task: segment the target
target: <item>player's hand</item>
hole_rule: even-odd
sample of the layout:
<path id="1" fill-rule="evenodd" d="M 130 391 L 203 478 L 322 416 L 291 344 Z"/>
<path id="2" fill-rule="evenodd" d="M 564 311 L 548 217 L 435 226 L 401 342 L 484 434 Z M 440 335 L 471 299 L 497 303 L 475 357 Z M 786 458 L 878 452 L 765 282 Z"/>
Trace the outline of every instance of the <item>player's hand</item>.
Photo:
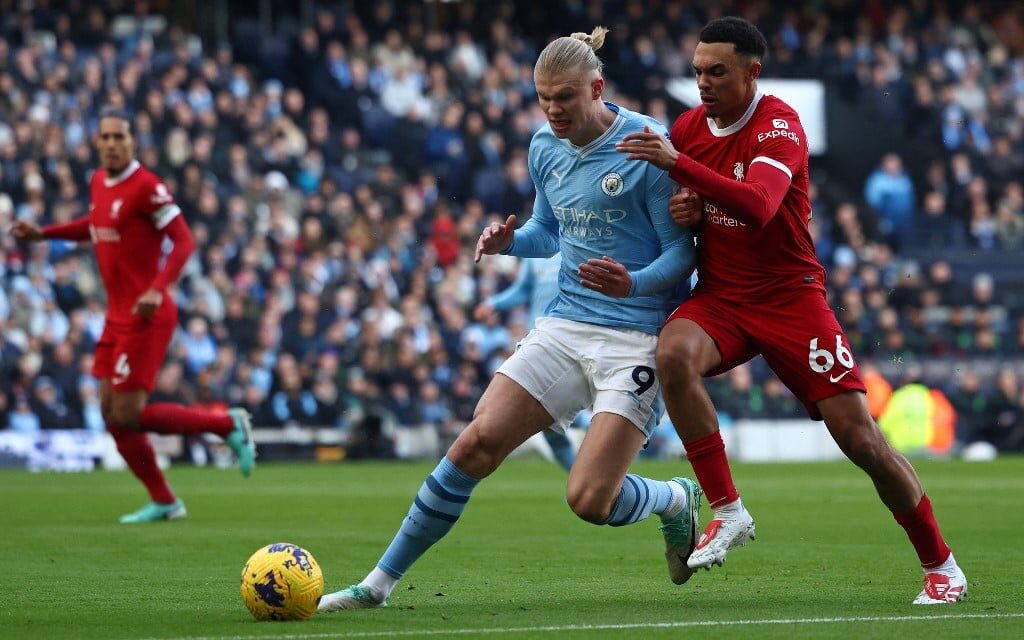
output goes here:
<path id="1" fill-rule="evenodd" d="M 604 294 L 611 297 L 624 297 L 628 296 L 632 287 L 632 278 L 625 266 L 606 255 L 599 259 L 593 258 L 579 265 L 578 274 L 584 287 Z"/>
<path id="2" fill-rule="evenodd" d="M 473 313 L 474 319 L 482 322 L 491 316 L 494 312 L 494 308 L 489 304 L 485 302 L 482 302 L 476 306 Z"/>
<path id="3" fill-rule="evenodd" d="M 515 228 L 516 215 L 509 215 L 504 223 L 493 222 L 485 228 L 478 239 L 475 252 L 475 262 L 479 263 L 483 254 L 492 255 L 500 253 L 511 245 Z"/>
<path id="4" fill-rule="evenodd" d="M 25 241 L 33 242 L 38 241 L 43 239 L 41 228 L 35 222 L 27 220 L 16 220 L 12 226 L 11 231 L 15 238 Z"/>
<path id="5" fill-rule="evenodd" d="M 645 160 L 666 171 L 670 170 L 674 167 L 679 154 L 675 149 L 669 139 L 664 135 L 651 131 L 649 127 L 645 126 L 643 132 L 637 132 L 626 135 L 615 147 L 618 152 L 629 154 L 626 160 Z"/>
<path id="6" fill-rule="evenodd" d="M 154 289 L 148 289 L 142 293 L 136 301 L 131 310 L 132 314 L 146 318 L 153 314 L 162 304 L 163 294 L 159 291 Z"/>
<path id="7" fill-rule="evenodd" d="M 702 221 L 703 217 L 703 203 L 700 197 L 689 188 L 685 187 L 672 196 L 669 202 L 669 211 L 672 218 L 679 226 L 686 227 L 694 227 Z"/>

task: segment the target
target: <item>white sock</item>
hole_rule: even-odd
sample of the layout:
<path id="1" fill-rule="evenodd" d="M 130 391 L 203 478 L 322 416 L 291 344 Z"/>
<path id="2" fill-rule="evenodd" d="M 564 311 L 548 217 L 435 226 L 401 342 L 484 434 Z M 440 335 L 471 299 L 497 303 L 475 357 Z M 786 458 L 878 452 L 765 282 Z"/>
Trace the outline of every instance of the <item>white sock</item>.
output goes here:
<path id="1" fill-rule="evenodd" d="M 687 507 L 688 496 L 683 486 L 678 483 L 673 481 L 666 482 L 672 493 L 672 497 L 667 507 L 659 514 L 663 520 L 669 520 L 679 514 L 683 509 Z"/>
<path id="2" fill-rule="evenodd" d="M 399 580 L 391 576 L 377 567 L 373 569 L 360 584 L 360 586 L 368 587 L 383 600 L 387 599 Z"/>
<path id="3" fill-rule="evenodd" d="M 954 556 L 953 556 L 952 551 L 946 561 L 941 565 L 937 567 L 929 569 L 927 568 L 922 568 L 925 573 L 931 573 L 935 572 L 950 576 L 955 574 L 957 566 Z"/>
<path id="4" fill-rule="evenodd" d="M 745 511 L 741 499 L 737 498 L 735 501 L 719 506 L 714 509 L 715 517 L 725 517 L 742 513 Z"/>

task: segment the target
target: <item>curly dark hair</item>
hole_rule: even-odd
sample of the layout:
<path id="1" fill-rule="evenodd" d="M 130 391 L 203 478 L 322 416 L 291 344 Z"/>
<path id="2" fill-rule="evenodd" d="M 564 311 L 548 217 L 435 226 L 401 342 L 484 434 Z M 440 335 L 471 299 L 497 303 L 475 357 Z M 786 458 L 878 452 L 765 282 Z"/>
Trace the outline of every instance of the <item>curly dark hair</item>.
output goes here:
<path id="1" fill-rule="evenodd" d="M 733 43 L 737 54 L 757 58 L 763 61 L 767 55 L 767 43 L 765 37 L 754 24 L 744 19 L 733 16 L 729 16 L 710 21 L 702 29 L 700 35 L 700 41 L 706 43 Z"/>

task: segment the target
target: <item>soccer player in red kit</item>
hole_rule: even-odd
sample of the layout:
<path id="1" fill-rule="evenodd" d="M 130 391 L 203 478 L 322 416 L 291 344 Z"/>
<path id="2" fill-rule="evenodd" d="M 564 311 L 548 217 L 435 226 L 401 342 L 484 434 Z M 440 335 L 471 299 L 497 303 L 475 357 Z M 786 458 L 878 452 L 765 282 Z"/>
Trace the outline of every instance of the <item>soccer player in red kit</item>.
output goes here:
<path id="1" fill-rule="evenodd" d="M 145 431 L 166 434 L 213 433 L 223 438 L 236 455 L 243 475 L 248 476 L 254 467 L 255 453 L 249 414 L 240 408 L 217 414 L 172 403 L 147 403 L 177 324 L 178 310 L 166 289 L 175 282 L 195 246 L 191 232 L 163 181 L 136 161 L 132 123 L 125 113 L 110 108 L 102 110 L 96 142 L 103 166 L 90 179 L 90 213 L 66 223 L 40 227 L 31 221 L 19 220 L 12 229 L 17 238 L 29 241 L 48 239 L 92 241 L 100 273 L 107 291 L 108 305 L 103 334 L 96 346 L 92 374 L 101 381 L 101 409 L 107 428 L 130 469 L 146 487 L 152 500 L 139 510 L 121 517 L 122 524 L 182 518 L 186 515 L 185 504 L 169 488 Z M 162 244 L 168 237 L 174 244 L 170 252 L 163 257 Z"/>
<path id="2" fill-rule="evenodd" d="M 703 105 L 682 114 L 673 125 L 669 139 L 649 132 L 627 134 L 617 148 L 635 160 L 646 160 L 670 172 L 671 178 L 688 187 L 675 196 L 671 206 L 676 223 L 691 225 L 699 221 L 684 213 L 683 203 L 699 196 L 704 204 L 697 239 L 697 287 L 669 318 L 660 335 L 656 365 L 667 408 L 714 514 L 687 564 L 693 569 L 721 565 L 728 551 L 754 538 L 754 522 L 735 490 L 714 408 L 701 378 L 729 370 L 759 354 L 804 404 L 812 418 L 822 419 L 844 454 L 870 476 L 880 497 L 906 531 L 925 571 L 924 587 L 914 604 L 939 604 L 959 601 L 967 591 L 966 579 L 942 537 L 930 503 L 911 464 L 889 445 L 868 412 L 863 382 L 844 333 L 826 301 L 824 270 L 817 260 L 808 226 L 810 211 L 807 141 L 796 112 L 780 99 L 759 93 L 756 83 L 767 48 L 765 38 L 754 25 L 737 17 L 713 19 L 702 31 L 692 61 Z"/>

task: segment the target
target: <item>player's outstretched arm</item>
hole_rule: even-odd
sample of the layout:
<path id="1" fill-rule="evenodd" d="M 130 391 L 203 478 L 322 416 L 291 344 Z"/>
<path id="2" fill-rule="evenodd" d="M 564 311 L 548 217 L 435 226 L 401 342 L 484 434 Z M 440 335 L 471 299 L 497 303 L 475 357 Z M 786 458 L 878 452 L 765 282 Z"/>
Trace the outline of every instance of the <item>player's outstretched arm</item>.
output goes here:
<path id="1" fill-rule="evenodd" d="M 677 162 L 670 171 L 671 177 L 676 181 L 687 184 L 702 197 L 712 200 L 740 220 L 756 228 L 761 228 L 769 222 L 777 212 L 790 186 L 790 177 L 775 167 L 765 163 L 752 163 L 748 169 L 748 176 L 741 182 L 723 176 L 683 154 L 679 154 Z"/>
<path id="2" fill-rule="evenodd" d="M 475 253 L 475 262 L 479 263 L 483 255 L 493 255 L 501 253 L 508 249 L 512 242 L 515 229 L 516 216 L 512 213 L 503 224 L 495 222 L 485 227 L 478 240 Z"/>
<path id="3" fill-rule="evenodd" d="M 672 179 L 688 186 L 700 196 L 722 206 L 738 219 L 757 228 L 764 227 L 776 213 L 789 187 L 790 179 L 786 174 L 763 163 L 750 166 L 746 180 L 741 182 L 723 176 L 676 150 L 668 139 L 646 128 L 643 132 L 628 134 L 616 146 L 617 151 L 629 154 L 627 159 L 646 161 L 668 172 Z"/>
<path id="4" fill-rule="evenodd" d="M 40 227 L 34 221 L 22 220 L 16 221 L 11 230 L 14 236 L 21 240 L 33 242 L 45 239 L 60 239 L 76 241 L 90 240 L 90 215 L 85 215 L 62 224 L 57 224 Z"/>
<path id="5" fill-rule="evenodd" d="M 35 242 L 43 239 L 43 235 L 40 227 L 35 222 L 27 220 L 16 220 L 10 230 L 12 234 L 16 239 L 29 242 Z"/>

